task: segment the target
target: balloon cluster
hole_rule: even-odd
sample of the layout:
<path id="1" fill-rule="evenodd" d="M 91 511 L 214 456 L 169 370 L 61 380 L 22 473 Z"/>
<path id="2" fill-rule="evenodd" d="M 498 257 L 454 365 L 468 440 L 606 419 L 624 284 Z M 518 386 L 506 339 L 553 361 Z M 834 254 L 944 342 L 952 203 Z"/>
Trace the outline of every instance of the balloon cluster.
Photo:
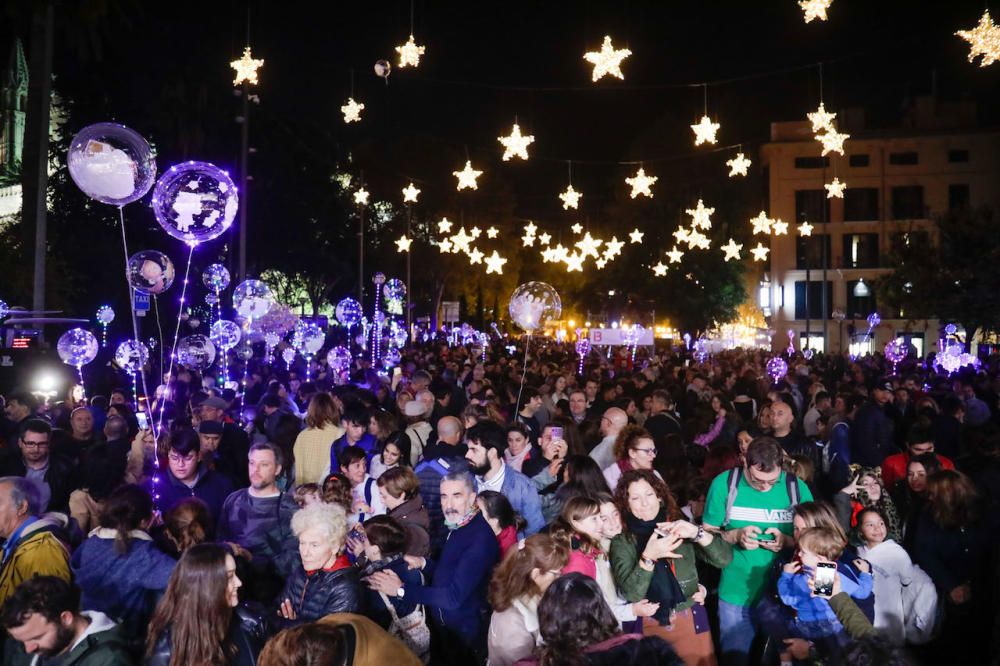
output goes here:
<path id="1" fill-rule="evenodd" d="M 969 353 L 965 352 L 962 344 L 955 342 L 951 342 L 946 345 L 944 350 L 936 355 L 932 365 L 935 370 L 949 374 L 953 374 L 966 367 L 979 368 L 981 363 L 979 358 Z"/>

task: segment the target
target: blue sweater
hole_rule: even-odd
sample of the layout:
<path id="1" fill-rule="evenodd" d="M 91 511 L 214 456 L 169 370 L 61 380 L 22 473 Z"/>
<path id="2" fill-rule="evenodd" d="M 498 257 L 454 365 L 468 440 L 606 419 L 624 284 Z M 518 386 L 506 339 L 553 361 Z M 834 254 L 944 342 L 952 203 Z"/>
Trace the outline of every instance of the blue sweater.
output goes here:
<path id="1" fill-rule="evenodd" d="M 481 514 L 477 514 L 467 525 L 451 531 L 437 561 L 428 560 L 424 570 L 425 576 L 431 581 L 429 585 L 406 585 L 405 597 L 419 604 L 425 604 L 434 620 L 456 634 L 470 647 L 477 645 L 483 630 L 482 620 L 488 609 L 487 598 L 487 588 L 494 567 L 499 560 L 499 546 L 493 531 Z"/>
<path id="2" fill-rule="evenodd" d="M 803 573 L 793 574 L 783 571 L 778 581 L 778 592 L 783 603 L 796 611 L 800 622 L 836 621 L 837 617 L 826 598 L 811 595 L 807 574 L 803 569 Z M 862 572 L 856 582 L 838 571 L 842 591 L 855 599 L 863 599 L 872 594 L 873 578 L 871 574 Z"/>
<path id="3" fill-rule="evenodd" d="M 340 471 L 339 461 L 339 457 L 342 451 L 350 445 L 345 434 L 333 442 L 330 451 L 330 475 Z M 365 450 L 367 457 L 367 461 L 370 466 L 372 457 L 377 453 L 378 447 L 378 442 L 376 438 L 369 433 L 365 432 L 360 440 L 353 445 Z"/>
<path id="4" fill-rule="evenodd" d="M 527 524 L 522 535 L 526 537 L 536 533 L 543 529 L 546 524 L 542 514 L 541 505 L 541 500 L 534 482 L 526 476 L 507 465 L 504 471 L 504 478 L 501 488 L 501 492 L 510 502 L 514 510 L 524 518 Z M 477 479 L 477 491 L 480 484 Z"/>
<path id="5" fill-rule="evenodd" d="M 227 498 L 234 490 L 232 482 L 229 478 L 217 472 L 211 471 L 201 466 L 194 487 L 189 487 L 178 480 L 169 469 L 165 471 L 163 478 L 157 487 L 159 494 L 157 505 L 161 512 L 166 513 L 177 503 L 183 499 L 194 496 L 204 501 L 208 506 L 213 525 L 218 519 L 224 503 Z"/>

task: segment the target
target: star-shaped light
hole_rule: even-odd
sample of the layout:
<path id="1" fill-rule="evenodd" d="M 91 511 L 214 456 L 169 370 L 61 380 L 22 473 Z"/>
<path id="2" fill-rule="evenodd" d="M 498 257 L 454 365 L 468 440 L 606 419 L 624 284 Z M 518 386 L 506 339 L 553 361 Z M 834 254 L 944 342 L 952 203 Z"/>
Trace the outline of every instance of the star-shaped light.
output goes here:
<path id="1" fill-rule="evenodd" d="M 251 50 L 250 46 L 246 46 L 241 58 L 230 62 L 230 67 L 235 70 L 234 85 L 239 85 L 242 81 L 255 86 L 258 82 L 257 71 L 264 63 L 264 59 L 255 59 L 251 57 Z"/>
<path id="2" fill-rule="evenodd" d="M 800 235 L 804 237 L 811 236 L 814 226 L 807 221 L 803 221 L 798 227 L 798 231 Z"/>
<path id="3" fill-rule="evenodd" d="M 468 252 L 470 264 L 482 264 L 482 262 L 484 255 L 481 251 L 474 247 Z"/>
<path id="4" fill-rule="evenodd" d="M 486 274 L 494 273 L 499 275 L 503 273 L 503 266 L 507 261 L 507 259 L 500 256 L 495 249 L 492 254 L 484 259 L 487 267 Z"/>
<path id="5" fill-rule="evenodd" d="M 533 246 L 537 236 L 526 234 L 521 237 L 523 247 Z"/>
<path id="6" fill-rule="evenodd" d="M 477 179 L 483 172 L 472 168 L 471 161 L 468 159 L 462 171 L 454 171 L 453 175 L 458 179 L 457 190 L 461 190 L 467 188 L 478 190 Z"/>
<path id="7" fill-rule="evenodd" d="M 469 232 L 473 239 L 477 239 L 481 236 L 482 232 L 480 228 L 478 227 L 472 227 Z"/>
<path id="8" fill-rule="evenodd" d="M 360 112 L 366 107 L 363 103 L 359 103 L 354 100 L 353 97 L 349 97 L 346 103 L 340 107 L 342 113 L 344 117 L 344 122 L 348 124 L 352 122 L 359 122 L 361 118 Z"/>
<path id="9" fill-rule="evenodd" d="M 769 235 L 771 232 L 772 219 L 768 218 L 765 212 L 761 211 L 755 218 L 751 218 L 750 222 L 753 226 L 753 234 L 755 235 L 760 234 Z"/>
<path id="10" fill-rule="evenodd" d="M 819 133 L 827 131 L 833 132 L 835 129 L 833 122 L 836 117 L 837 113 L 830 113 L 826 111 L 822 101 L 815 112 L 807 113 L 807 118 L 812 124 L 812 129 L 813 133 Z"/>
<path id="11" fill-rule="evenodd" d="M 689 248 L 708 249 L 711 247 L 711 241 L 706 235 L 697 230 L 692 228 L 689 233 L 687 241 L 688 239 Z"/>
<path id="12" fill-rule="evenodd" d="M 535 141 L 534 135 L 522 135 L 518 124 L 516 122 L 513 127 L 510 135 L 498 137 L 498 141 L 504 146 L 505 150 L 502 156 L 502 161 L 509 161 L 513 156 L 527 161 L 528 157 L 527 146 Z"/>
<path id="13" fill-rule="evenodd" d="M 712 225 L 710 219 L 715 210 L 714 208 L 706 208 L 700 198 L 695 209 L 687 209 L 685 212 L 692 217 L 692 228 L 707 229 L 711 229 Z"/>
<path id="14" fill-rule="evenodd" d="M 532 236 L 536 235 L 538 228 L 533 222 L 529 221 L 529 223 L 524 226 L 524 231 L 526 235 L 530 235 Z"/>
<path id="15" fill-rule="evenodd" d="M 543 262 L 548 263 L 552 262 L 556 260 L 555 255 L 555 250 L 551 248 L 547 248 L 541 251 L 541 255 L 543 259 Z"/>
<path id="16" fill-rule="evenodd" d="M 759 241 L 757 246 L 751 249 L 750 251 L 753 256 L 755 261 L 766 261 L 770 248 L 763 246 Z"/>
<path id="17" fill-rule="evenodd" d="M 607 264 L 609 260 L 603 257 L 595 261 L 595 265 L 598 270 L 603 269 Z"/>
<path id="18" fill-rule="evenodd" d="M 495 239 L 500 231 L 491 225 L 486 231 L 488 239 Z"/>
<path id="19" fill-rule="evenodd" d="M 447 237 L 438 242 L 439 250 L 443 253 L 450 253 L 452 250 L 452 243 Z"/>
<path id="20" fill-rule="evenodd" d="M 413 36 L 411 33 L 408 40 L 405 44 L 394 48 L 399 55 L 399 67 L 402 68 L 409 66 L 418 67 L 420 58 L 425 52 L 425 46 L 416 44 Z"/>
<path id="21" fill-rule="evenodd" d="M 538 236 L 540 244 L 545 245 L 549 245 L 551 240 L 551 235 L 544 232 Z"/>
<path id="22" fill-rule="evenodd" d="M 402 190 L 403 198 L 404 203 L 416 203 L 421 190 L 415 187 L 414 183 L 410 182 L 408 186 Z"/>
<path id="23" fill-rule="evenodd" d="M 558 195 L 562 201 L 564 210 L 573 209 L 577 209 L 579 201 L 583 195 L 579 192 L 575 191 L 571 184 L 569 185 L 565 191 Z"/>
<path id="24" fill-rule="evenodd" d="M 625 243 L 618 240 L 616 236 L 613 236 L 611 240 L 605 243 L 605 256 L 609 258 L 613 258 L 621 254 L 621 250 Z"/>
<path id="25" fill-rule="evenodd" d="M 584 238 L 574 244 L 579 250 L 584 257 L 590 256 L 596 259 L 599 257 L 598 248 L 602 245 L 603 241 L 600 239 L 594 239 L 588 231 L 584 236 Z"/>
<path id="26" fill-rule="evenodd" d="M 621 79 L 625 79 L 620 67 L 623 60 L 632 54 L 629 49 L 614 49 L 610 36 L 605 37 L 600 51 L 585 52 L 583 58 L 595 66 L 592 75 L 592 81 L 595 82 L 606 75 L 610 75 Z"/>
<path id="27" fill-rule="evenodd" d="M 669 259 L 670 263 L 680 263 L 683 256 L 684 252 L 680 250 L 676 245 L 670 250 L 665 253 Z"/>
<path id="28" fill-rule="evenodd" d="M 639 231 L 636 227 L 629 235 L 630 242 L 636 244 L 641 243 L 644 235 L 644 233 Z"/>
<path id="29" fill-rule="evenodd" d="M 690 126 L 695 134 L 695 140 L 694 145 L 697 146 L 706 143 L 716 144 L 716 134 L 720 127 L 720 123 L 713 123 L 707 115 L 703 115 L 698 124 Z"/>
<path id="30" fill-rule="evenodd" d="M 829 131 L 825 133 L 816 135 L 816 139 L 823 145 L 822 155 L 824 156 L 831 152 L 835 152 L 841 155 L 845 154 L 843 146 L 844 142 L 851 135 L 844 133 L 839 133 L 835 131 Z"/>
<path id="31" fill-rule="evenodd" d="M 721 248 L 725 254 L 725 262 L 733 259 L 738 260 L 740 259 L 740 251 L 744 245 L 740 244 L 737 244 L 734 239 L 730 238 L 728 243 Z"/>
<path id="32" fill-rule="evenodd" d="M 668 266 L 659 261 L 658 263 L 651 267 L 655 276 L 660 277 L 665 276 L 667 272 Z"/>
<path id="33" fill-rule="evenodd" d="M 827 198 L 844 198 L 844 191 L 846 187 L 846 183 L 839 181 L 839 178 L 835 177 L 833 181 L 824 185 L 824 187 L 827 191 Z"/>
<path id="34" fill-rule="evenodd" d="M 553 256 L 555 261 L 564 261 L 569 254 L 568 250 L 561 243 L 556 245 L 553 249 Z"/>
<path id="35" fill-rule="evenodd" d="M 567 255 L 563 260 L 566 266 L 566 272 L 582 272 L 583 262 L 585 258 L 581 253 L 573 253 Z"/>
<path id="36" fill-rule="evenodd" d="M 739 152 L 735 158 L 726 161 L 726 165 L 730 168 L 729 177 L 733 177 L 739 175 L 746 176 L 748 173 L 748 169 L 751 165 L 752 161 L 745 157 L 744 153 Z"/>
<path id="37" fill-rule="evenodd" d="M 980 20 L 979 24 L 971 30 L 961 30 L 954 33 L 969 43 L 970 49 L 968 60 L 971 64 L 977 56 L 983 56 L 979 66 L 985 67 L 1000 59 L 1000 27 L 993 22 L 987 9 Z"/>
<path id="38" fill-rule="evenodd" d="M 362 206 L 367 205 L 369 199 L 370 193 L 363 188 L 361 188 L 354 193 L 353 197 L 355 203 Z"/>
<path id="39" fill-rule="evenodd" d="M 672 233 L 677 243 L 684 243 L 688 241 L 690 232 L 686 227 L 680 227 Z"/>
<path id="40" fill-rule="evenodd" d="M 659 178 L 655 176 L 646 176 L 644 169 L 640 167 L 634 177 L 625 178 L 625 181 L 632 189 L 630 196 L 634 199 L 641 194 L 649 197 L 653 196 L 650 188 Z"/>
<path id="41" fill-rule="evenodd" d="M 772 231 L 775 236 L 786 235 L 789 224 L 785 222 L 779 218 L 773 220 L 771 225 Z"/>
<path id="42" fill-rule="evenodd" d="M 457 233 L 451 237 L 455 253 L 462 252 L 469 252 L 470 243 L 475 239 L 466 232 L 465 228 L 461 227 Z"/>
<path id="43" fill-rule="evenodd" d="M 450 233 L 453 223 L 445 217 L 440 220 L 437 224 L 438 232 L 441 233 Z"/>
<path id="44" fill-rule="evenodd" d="M 826 11 L 831 5 L 833 0 L 800 0 L 798 4 L 802 9 L 804 13 L 804 22 L 809 23 L 815 19 L 826 21 L 827 17 Z"/>
<path id="45" fill-rule="evenodd" d="M 412 240 L 405 235 L 394 241 L 397 246 L 397 252 L 401 253 L 409 251 L 411 246 Z"/>
<path id="46" fill-rule="evenodd" d="M 582 233 L 583 229 L 582 225 L 578 223 L 574 223 L 570 228 L 574 234 L 578 234 Z"/>

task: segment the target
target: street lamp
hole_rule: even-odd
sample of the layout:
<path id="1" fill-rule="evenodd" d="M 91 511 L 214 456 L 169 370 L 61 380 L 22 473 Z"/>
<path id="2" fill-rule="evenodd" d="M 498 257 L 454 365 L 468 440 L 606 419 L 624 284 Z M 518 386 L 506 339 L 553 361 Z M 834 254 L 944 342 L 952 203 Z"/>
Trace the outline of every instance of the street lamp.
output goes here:
<path id="1" fill-rule="evenodd" d="M 770 317 L 772 313 L 771 311 L 772 301 L 771 285 L 768 274 L 765 273 L 759 284 L 758 297 L 760 307 L 765 317 Z"/>
<path id="2" fill-rule="evenodd" d="M 858 298 L 865 298 L 869 297 L 871 293 L 869 288 L 864 282 L 863 278 L 859 278 L 853 289 L 853 295 Z"/>

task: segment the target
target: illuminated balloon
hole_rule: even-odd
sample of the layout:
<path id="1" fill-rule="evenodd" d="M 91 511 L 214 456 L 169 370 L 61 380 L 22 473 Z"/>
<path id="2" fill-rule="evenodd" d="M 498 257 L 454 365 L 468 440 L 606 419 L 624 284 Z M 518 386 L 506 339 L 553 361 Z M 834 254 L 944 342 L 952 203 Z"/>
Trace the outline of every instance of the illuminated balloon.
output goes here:
<path id="1" fill-rule="evenodd" d="M 226 320 L 218 320 L 212 324 L 210 331 L 210 338 L 213 344 L 225 352 L 237 346 L 240 341 L 242 336 L 240 327 L 236 323 Z"/>
<path id="2" fill-rule="evenodd" d="M 286 347 L 282 352 L 282 357 L 286 364 L 291 365 L 295 358 L 296 354 L 296 350 L 291 347 Z"/>
<path id="3" fill-rule="evenodd" d="M 258 280 L 249 279 L 241 283 L 233 291 L 233 306 L 235 310 L 241 317 L 252 321 L 265 316 L 274 304 L 274 297 L 269 286 Z"/>
<path id="4" fill-rule="evenodd" d="M 57 353 L 64 363 L 80 368 L 96 358 L 99 347 L 98 340 L 91 332 L 81 328 L 74 328 L 62 334 L 57 343 Z"/>
<path id="5" fill-rule="evenodd" d="M 206 294 L 204 300 L 206 304 L 213 307 L 218 304 L 220 299 L 216 293 L 211 292 Z"/>
<path id="6" fill-rule="evenodd" d="M 146 345 L 133 339 L 128 339 L 123 342 L 117 347 L 114 357 L 115 363 L 124 370 L 131 373 L 136 373 L 147 363 L 149 355 L 149 350 Z"/>
<path id="7" fill-rule="evenodd" d="M 374 64 L 374 71 L 377 76 L 386 80 L 388 84 L 388 78 L 391 72 L 391 64 L 387 60 L 381 59 Z"/>
<path id="8" fill-rule="evenodd" d="M 956 334 L 958 329 L 956 325 L 952 323 L 950 323 L 945 326 L 945 333 L 950 336 Z"/>
<path id="9" fill-rule="evenodd" d="M 269 331 L 263 335 L 265 344 L 268 349 L 272 349 L 278 345 L 281 341 L 281 337 L 277 333 Z"/>
<path id="10" fill-rule="evenodd" d="M 405 283 L 395 277 L 386 281 L 382 288 L 387 310 L 391 313 L 401 315 L 403 312 L 403 303 L 405 299 L 407 291 Z"/>
<path id="11" fill-rule="evenodd" d="M 321 349 L 325 341 L 325 332 L 320 326 L 313 322 L 300 320 L 296 325 L 292 340 L 292 346 L 304 355 L 313 355 Z"/>
<path id="12" fill-rule="evenodd" d="M 372 282 L 376 285 L 380 287 L 386 283 L 386 277 L 384 273 L 378 272 L 372 276 Z"/>
<path id="13" fill-rule="evenodd" d="M 127 268 L 129 284 L 137 291 L 143 294 L 157 295 L 166 291 L 172 284 L 175 278 L 175 268 L 169 257 L 163 253 L 155 250 L 143 250 L 132 255 L 129 259 Z"/>
<path id="14" fill-rule="evenodd" d="M 881 322 L 880 316 L 877 312 L 873 312 L 867 317 L 867 321 L 869 328 L 873 329 L 879 326 Z"/>
<path id="15" fill-rule="evenodd" d="M 512 320 L 525 331 L 532 332 L 543 327 L 547 321 L 559 319 L 562 309 L 560 296 L 551 285 L 538 281 L 533 281 L 521 285 L 514 291 L 510 299 L 509 312 Z"/>
<path id="16" fill-rule="evenodd" d="M 768 373 L 772 378 L 774 382 L 778 382 L 783 377 L 787 375 L 788 369 L 787 363 L 783 358 L 775 356 L 769 360 L 766 367 Z"/>
<path id="17" fill-rule="evenodd" d="M 73 139 L 69 149 L 67 160 L 70 176 L 77 186 L 92 199 L 111 205 L 122 206 L 143 197 L 153 185 L 156 173 L 155 157 L 147 141 L 134 130 L 116 123 L 100 123 L 84 127 Z"/>
<path id="18" fill-rule="evenodd" d="M 803 356 L 806 360 L 810 360 L 814 357 L 814 352 L 812 348 L 807 348 L 802 352 Z"/>
<path id="19" fill-rule="evenodd" d="M 362 315 L 362 309 L 360 303 L 353 298 L 347 297 L 338 302 L 335 309 L 335 317 L 343 326 L 352 327 L 356 325 L 361 321 Z"/>
<path id="20" fill-rule="evenodd" d="M 8 304 L 4 301 L 0 299 L 0 319 L 6 317 L 9 312 L 9 308 Z"/>
<path id="21" fill-rule="evenodd" d="M 111 306 L 103 305 L 98 309 L 96 317 L 97 321 L 104 326 L 108 326 L 115 318 L 115 311 Z"/>
<path id="22" fill-rule="evenodd" d="M 352 362 L 352 357 L 350 351 L 346 348 L 342 346 L 335 346 L 328 351 L 327 358 L 327 362 L 330 368 L 337 372 L 341 372 L 348 369 Z"/>
<path id="23" fill-rule="evenodd" d="M 223 264 L 216 263 L 210 265 L 203 271 L 202 276 L 203 283 L 210 291 L 219 292 L 227 288 L 230 283 L 231 277 L 227 268 Z"/>
<path id="24" fill-rule="evenodd" d="M 244 361 L 249 361 L 254 356 L 253 347 L 251 343 L 245 342 L 239 346 L 236 353 L 239 358 Z"/>
<path id="25" fill-rule="evenodd" d="M 902 339 L 898 338 L 889 342 L 885 345 L 884 354 L 889 361 L 895 365 L 906 358 L 908 351 L 906 343 Z"/>
<path id="26" fill-rule="evenodd" d="M 226 231 L 234 220 L 238 207 L 238 194 L 235 186 L 226 172 L 207 162 L 188 161 L 171 167 L 157 182 L 153 192 L 152 203 L 154 213 L 160 225 L 169 235 L 193 245 L 212 240 Z"/>
<path id="27" fill-rule="evenodd" d="M 190 370 L 202 370 L 211 366 L 215 359 L 216 353 L 215 345 L 206 335 L 196 334 L 182 338 L 177 344 L 176 359 L 179 364 Z"/>

